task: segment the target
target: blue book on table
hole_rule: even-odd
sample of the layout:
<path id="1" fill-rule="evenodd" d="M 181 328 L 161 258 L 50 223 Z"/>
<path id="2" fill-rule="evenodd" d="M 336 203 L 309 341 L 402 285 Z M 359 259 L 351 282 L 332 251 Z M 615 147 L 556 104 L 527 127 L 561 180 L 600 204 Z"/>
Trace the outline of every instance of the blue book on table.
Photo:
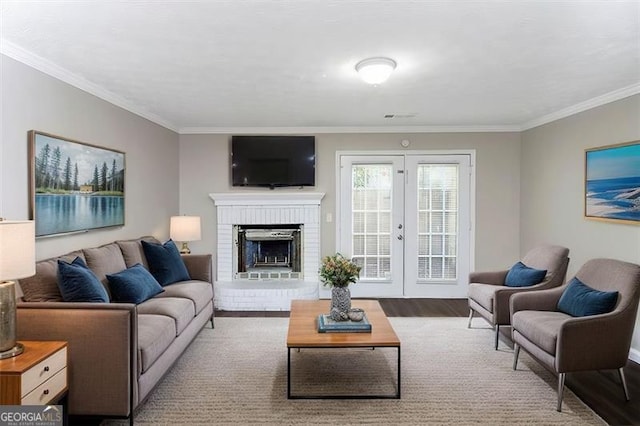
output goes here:
<path id="1" fill-rule="evenodd" d="M 317 319 L 318 329 L 318 333 L 357 333 L 355 332 L 367 333 L 371 333 L 371 326 L 365 314 L 362 321 L 357 321 L 359 322 L 349 320 L 345 321 L 336 321 L 330 318 L 329 314 L 320 314 Z"/>

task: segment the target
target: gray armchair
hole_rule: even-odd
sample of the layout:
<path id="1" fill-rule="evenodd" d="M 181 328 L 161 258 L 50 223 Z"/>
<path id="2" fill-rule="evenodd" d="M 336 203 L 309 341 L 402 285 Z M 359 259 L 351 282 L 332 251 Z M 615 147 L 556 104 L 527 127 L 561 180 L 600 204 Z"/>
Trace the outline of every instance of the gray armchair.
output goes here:
<path id="1" fill-rule="evenodd" d="M 556 306 L 567 285 L 548 290 L 518 294 L 511 298 L 510 306 L 512 314 L 512 338 L 514 342 L 514 358 L 513 369 L 517 368 L 519 352 L 521 348 L 530 354 L 539 362 L 558 375 L 558 390 L 557 411 L 561 411 L 565 374 L 569 372 L 592 370 L 617 369 L 626 399 L 630 400 L 623 369 L 627 363 L 640 295 L 640 265 L 609 259 L 594 259 L 585 263 L 576 274 L 576 278 L 593 289 L 603 291 L 619 291 L 613 312 L 595 315 L 574 317 L 559 311 Z"/>
<path id="2" fill-rule="evenodd" d="M 541 283 L 526 287 L 511 287 L 504 285 L 508 270 L 489 272 L 472 272 L 469 277 L 469 285 L 468 298 L 470 311 L 468 325 L 470 329 L 475 312 L 477 313 L 493 326 L 495 330 L 495 347 L 497 351 L 500 331 L 500 326 L 506 326 L 511 324 L 510 319 L 509 300 L 512 295 L 516 293 L 547 289 L 562 285 L 565 279 L 569 260 L 568 256 L 569 252 L 568 248 L 552 245 L 543 245 L 530 250 L 521 261 L 527 266 L 536 269 L 547 270 L 547 274 Z"/>

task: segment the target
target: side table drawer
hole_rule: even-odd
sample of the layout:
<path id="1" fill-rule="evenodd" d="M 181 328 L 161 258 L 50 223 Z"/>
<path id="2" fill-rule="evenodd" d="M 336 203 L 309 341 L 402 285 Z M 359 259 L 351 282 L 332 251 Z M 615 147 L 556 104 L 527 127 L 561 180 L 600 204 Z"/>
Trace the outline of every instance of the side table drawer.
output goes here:
<path id="1" fill-rule="evenodd" d="M 23 373 L 21 381 L 21 396 L 23 399 L 36 388 L 40 386 L 59 372 L 66 367 L 67 357 L 67 352 L 66 348 L 63 348 Z M 66 385 L 66 378 L 65 380 L 65 387 Z M 52 396 L 56 394 L 53 392 Z M 66 372 L 64 376 L 66 377 Z"/>
<path id="2" fill-rule="evenodd" d="M 46 381 L 22 398 L 21 403 L 23 405 L 44 405 L 50 403 L 54 397 L 64 391 L 67 386 L 67 371 L 65 367 Z"/>

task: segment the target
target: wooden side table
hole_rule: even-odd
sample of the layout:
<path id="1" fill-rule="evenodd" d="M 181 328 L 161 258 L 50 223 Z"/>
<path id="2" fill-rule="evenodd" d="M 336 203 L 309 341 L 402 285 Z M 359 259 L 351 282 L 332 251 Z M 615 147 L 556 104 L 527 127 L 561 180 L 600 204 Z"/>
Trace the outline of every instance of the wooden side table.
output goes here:
<path id="1" fill-rule="evenodd" d="M 0 360 L 0 405 L 47 405 L 58 401 L 64 397 L 68 389 L 67 366 L 68 359 L 67 350 L 67 342 L 57 341 L 20 341 L 24 346 L 24 352 L 18 356 Z"/>

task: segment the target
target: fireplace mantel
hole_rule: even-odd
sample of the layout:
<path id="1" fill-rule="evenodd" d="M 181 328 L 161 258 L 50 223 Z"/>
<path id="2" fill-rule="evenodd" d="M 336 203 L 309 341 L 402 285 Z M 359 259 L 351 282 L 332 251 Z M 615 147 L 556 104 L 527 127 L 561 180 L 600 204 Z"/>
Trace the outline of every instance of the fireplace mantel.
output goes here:
<path id="1" fill-rule="evenodd" d="M 209 196 L 214 202 L 216 206 L 236 206 L 240 205 L 244 206 L 257 205 L 284 205 L 288 206 L 297 205 L 320 205 L 321 200 L 325 194 L 316 192 L 241 192 L 235 193 L 210 193 Z"/>

